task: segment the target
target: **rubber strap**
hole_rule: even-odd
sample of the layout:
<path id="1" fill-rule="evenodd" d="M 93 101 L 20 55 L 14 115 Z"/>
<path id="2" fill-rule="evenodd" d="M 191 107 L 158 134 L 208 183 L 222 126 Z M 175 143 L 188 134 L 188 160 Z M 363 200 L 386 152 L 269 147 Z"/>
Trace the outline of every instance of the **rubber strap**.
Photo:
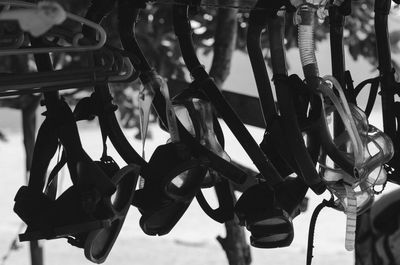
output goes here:
<path id="1" fill-rule="evenodd" d="M 355 96 L 357 97 L 358 95 L 367 84 L 371 84 L 367 104 L 364 111 L 367 116 L 368 117 L 369 117 L 372 111 L 378 92 L 379 85 L 380 83 L 380 76 L 377 77 L 365 80 L 355 87 Z"/>
<path id="2" fill-rule="evenodd" d="M 313 246 L 314 240 L 314 235 L 316 223 L 319 214 L 324 207 L 328 207 L 335 208 L 333 197 L 328 201 L 324 199 L 315 209 L 312 215 L 309 228 L 308 240 L 307 249 L 307 256 L 306 263 L 307 265 L 311 265 L 312 262 L 314 245 Z"/>
<path id="3" fill-rule="evenodd" d="M 229 182 L 222 178 L 220 183 L 219 181 L 215 186 L 215 190 L 219 204 L 218 208 L 214 209 L 210 206 L 201 190 L 196 194 L 196 198 L 200 206 L 205 213 L 211 218 L 217 222 L 223 223 L 234 218 L 234 199 L 232 195 L 232 191 Z"/>
<path id="4" fill-rule="evenodd" d="M 347 201 L 347 206 L 345 210 L 345 213 L 347 217 L 346 224 L 346 229 L 345 246 L 346 250 L 350 251 L 354 250 L 355 244 L 356 229 L 357 217 L 357 199 L 354 190 L 350 186 L 345 184 L 346 193 Z"/>

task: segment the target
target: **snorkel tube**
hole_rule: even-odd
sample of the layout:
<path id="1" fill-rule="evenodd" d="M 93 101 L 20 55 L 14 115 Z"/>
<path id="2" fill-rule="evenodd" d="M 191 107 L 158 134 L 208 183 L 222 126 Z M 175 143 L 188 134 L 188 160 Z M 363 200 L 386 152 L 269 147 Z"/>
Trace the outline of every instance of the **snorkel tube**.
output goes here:
<path id="1" fill-rule="evenodd" d="M 145 8 L 145 1 L 118 0 L 118 26 L 123 47 L 135 57 L 131 60 L 135 70 L 139 72 L 139 77 L 144 87 L 152 96 L 152 103 L 163 126 L 169 130 L 172 142 L 158 147 L 143 170 L 144 184 L 143 189 L 139 190 L 132 203 L 138 207 L 142 214 L 140 225 L 144 232 L 151 235 L 163 235 L 170 231 L 183 214 L 196 194 L 201 193 L 202 182 L 208 170 L 214 170 L 222 174 L 226 179 L 240 184 L 244 182 L 247 177 L 245 173 L 208 148 L 199 143 L 198 139 L 191 135 L 176 116 L 169 94 L 168 87 L 165 80 L 152 68 L 141 50 L 135 36 L 135 30 L 136 20 L 141 8 Z M 209 206 L 207 212 L 218 215 L 219 220 L 227 218 L 213 212 Z M 203 196 L 202 206 L 207 205 Z M 225 210 L 219 208 L 219 213 Z"/>
<path id="2" fill-rule="evenodd" d="M 158 81 L 161 78 L 150 65 L 140 48 L 135 36 L 135 25 L 138 13 L 144 6 L 144 1 L 119 0 L 118 4 L 119 12 L 119 19 L 118 26 L 122 44 L 125 50 L 131 53 L 135 57 L 131 61 L 135 69 L 140 72 L 139 77 L 143 84 L 145 85 L 150 83 L 154 93 L 153 105 L 164 127 L 168 129 L 168 121 L 166 113 L 166 100 L 161 91 L 161 87 Z M 192 148 L 193 154 L 197 156 L 201 155 L 208 158 L 208 162 L 211 166 L 223 171 L 223 175 L 230 180 L 239 184 L 244 182 L 247 177 L 245 173 L 198 142 L 185 128 L 177 118 L 178 133 L 181 141 L 188 144 Z"/>
<path id="3" fill-rule="evenodd" d="M 183 58 L 189 71 L 199 86 L 198 86 L 207 96 L 219 114 L 224 120 L 243 147 L 262 175 L 271 187 L 283 181 L 276 169 L 267 158 L 233 110 L 223 97 L 217 86 L 215 84 L 199 61 L 195 52 L 192 37 L 192 31 L 188 17 L 188 3 L 184 0 L 180 0 L 173 8 L 173 21 L 174 27 L 180 46 Z"/>
<path id="4" fill-rule="evenodd" d="M 262 32 L 266 27 L 271 16 L 271 12 L 269 7 L 270 3 L 266 4 L 266 1 L 257 1 L 254 9 L 250 11 L 247 38 L 247 48 L 256 83 L 259 98 L 263 113 L 263 115 L 267 128 L 271 125 L 272 121 L 276 118 L 277 114 L 271 86 L 263 54 L 260 46 L 261 44 L 261 38 Z M 268 5 L 268 9 L 264 9 L 267 7 Z"/>
<path id="5" fill-rule="evenodd" d="M 395 80 L 395 73 L 392 66 L 392 62 L 388 28 L 388 16 L 391 6 L 391 0 L 375 0 L 375 15 L 374 19 L 375 23 L 376 45 L 377 49 L 379 66 L 378 68 L 380 76 L 381 98 L 382 106 L 383 124 L 384 132 L 392 139 L 395 150 L 393 159 L 387 163 L 386 169 L 388 174 L 388 180 L 395 183 L 400 184 L 399 174 L 400 148 L 400 135 L 399 131 L 400 111 L 400 105 L 397 101 L 395 104 L 395 93 L 399 90 L 399 85 Z M 400 1 L 394 1 L 398 4 Z"/>
<path id="6" fill-rule="evenodd" d="M 346 14 L 347 16 L 351 11 L 351 0 L 347 0 L 340 6 L 331 3 L 329 10 L 329 14 L 330 36 L 331 58 L 332 64 L 332 74 L 343 88 L 345 87 L 345 61 L 344 54 L 343 35 L 343 31 Z"/>
<path id="7" fill-rule="evenodd" d="M 315 38 L 314 34 L 315 24 L 315 19 L 317 7 L 313 1 L 296 1 L 297 15 L 294 21 L 298 23 L 298 37 L 301 63 L 302 63 L 304 75 L 307 83 L 312 90 L 316 91 L 321 89 L 323 93 L 330 95 L 329 97 L 333 102 L 339 113 L 344 122 L 349 134 L 352 132 L 350 136 L 355 158 L 358 163 L 354 166 L 349 162 L 353 172 L 350 172 L 351 175 L 355 174 L 354 168 L 359 169 L 361 156 L 361 142 L 355 127 L 354 120 L 352 120 L 350 111 L 346 99 L 342 97 L 343 91 L 337 87 L 341 93 L 341 98 L 344 106 L 336 99 L 334 94 L 326 83 L 321 83 L 319 76 L 319 71 L 314 50 L 315 48 Z M 347 216 L 346 237 L 345 243 L 346 249 L 351 250 L 354 248 L 356 223 L 357 201 L 354 192 L 350 185 L 344 185 L 347 202 L 347 207 L 345 210 Z M 340 157 L 340 150 L 329 144 L 327 150 L 336 154 L 336 157 Z M 325 123 L 325 130 L 320 130 L 328 133 L 327 123 Z M 318 105 L 324 101 L 322 94 Z M 323 1 L 317 1 L 316 5 L 321 5 Z M 319 106 L 322 110 L 324 115 L 324 106 Z M 325 135 L 324 139 L 328 139 L 329 135 Z M 342 162 L 346 163 L 346 159 L 342 159 Z M 322 172 L 324 178 L 327 175 Z M 348 120 L 346 114 L 350 116 Z M 334 187 L 332 191 L 337 191 Z"/>
<path id="8" fill-rule="evenodd" d="M 270 81 L 269 78 L 267 69 L 261 47 L 261 38 L 262 34 L 273 14 L 274 8 L 270 8 L 271 2 L 262 1 L 258 1 L 254 8 L 250 11 L 247 36 L 247 49 L 255 80 L 266 129 L 263 140 L 260 146 L 263 151 L 271 161 L 281 175 L 286 176 L 290 175 L 294 170 L 288 166 L 287 156 L 284 160 L 284 153 L 288 153 L 291 151 L 286 148 L 285 140 L 282 141 L 281 137 L 273 138 L 273 131 L 276 131 L 275 126 L 278 115 Z M 280 126 L 278 126 L 278 130 L 280 131 Z M 281 134 L 279 131 L 277 134 Z"/>
<path id="9" fill-rule="evenodd" d="M 283 43 L 284 37 L 283 27 L 278 24 L 284 22 L 284 17 L 279 17 L 273 20 L 276 24 L 270 24 L 270 35 L 271 57 L 274 77 L 273 78 L 275 84 L 279 109 L 281 116 L 281 125 L 288 141 L 295 164 L 294 167 L 297 174 L 302 177 L 307 184 L 316 194 L 320 194 L 325 191 L 325 186 L 321 180 L 315 168 L 316 158 L 311 157 L 312 149 L 314 154 L 318 153 L 319 146 L 311 145 L 307 148 L 304 142 L 301 126 L 298 117 L 305 116 L 305 100 L 296 103 L 297 99 L 301 97 L 301 91 L 294 91 L 296 89 L 300 90 L 303 85 L 299 78 L 295 76 L 288 77 L 285 61 L 286 63 L 285 51 Z M 301 109 L 296 109 L 296 105 L 301 107 Z M 295 92 L 300 93 L 295 96 Z M 294 85 L 298 87 L 293 88 Z M 308 117 L 301 117 L 305 119 Z"/>
<path id="10" fill-rule="evenodd" d="M 277 12 L 284 6 L 293 12 L 294 8 L 289 1 L 279 1 L 267 2 L 259 1 L 251 12 L 249 20 L 249 28 L 247 42 L 249 55 L 253 70 L 267 127 L 267 130 L 262 145 L 261 145 L 266 153 L 271 156 L 272 161 L 277 167 L 281 173 L 287 176 L 294 171 L 300 176 L 302 176 L 309 187 L 313 189 L 315 193 L 320 194 L 325 190 L 325 188 L 315 169 L 319 145 L 313 147 L 312 157 L 307 150 L 304 143 L 302 134 L 298 120 L 298 112 L 306 113 L 305 105 L 298 102 L 295 109 L 292 95 L 289 82 L 296 82 L 297 85 L 304 86 L 299 79 L 288 78 L 287 74 L 285 53 L 283 45 L 284 34 L 283 17 L 277 17 Z M 260 45 L 260 39 L 261 33 L 268 22 L 269 28 L 269 37 L 271 45 L 271 54 L 275 86 L 278 99 L 279 110 L 281 117 L 278 115 L 272 94 L 272 90 Z M 283 130 L 285 136 L 281 135 Z M 303 105 L 300 110 L 299 105 Z"/>
<path id="11" fill-rule="evenodd" d="M 391 0 L 375 0 L 375 19 L 376 44 L 377 46 L 379 67 L 378 67 L 381 78 L 381 89 L 383 120 L 384 131 L 393 139 L 395 139 L 396 128 L 395 119 L 394 120 L 395 115 L 393 111 L 394 101 L 394 95 L 395 91 L 393 85 L 395 84 L 393 70 L 391 62 L 391 54 L 388 30 L 388 15 L 390 11 L 391 4 Z"/>
<path id="12" fill-rule="evenodd" d="M 315 53 L 315 35 L 314 37 L 316 14 L 318 8 L 325 8 L 325 1 L 308 1 L 302 0 L 298 1 L 292 0 L 291 2 L 296 5 L 297 10 L 294 19 L 298 26 L 298 38 L 300 57 L 306 82 L 310 90 L 314 92 L 314 96 L 311 97 L 311 109 L 310 116 L 319 116 L 322 128 L 318 130 L 320 143 L 324 149 L 334 160 L 340 167 L 350 174 L 354 174 L 354 163 L 347 158 L 336 146 L 331 135 L 330 135 L 324 116 L 325 113 L 322 105 L 323 97 L 320 93 L 321 84 L 324 83 L 319 76 L 319 70 Z M 313 145 L 313 142 L 317 141 L 318 135 L 313 135 L 317 137 L 310 137 L 310 144 Z M 360 140 L 354 149 L 359 150 L 357 154 L 360 154 Z M 355 130 L 355 126 L 353 121 L 352 126 L 351 132 Z M 339 66 L 339 70 L 335 68 L 335 71 L 341 71 Z M 353 137 L 355 143 L 355 137 Z"/>
<path id="13" fill-rule="evenodd" d="M 257 86 L 259 97 L 267 127 L 261 147 L 271 160 L 281 175 L 286 179 L 271 190 L 262 182 L 245 190 L 235 206 L 236 213 L 240 221 L 251 233 L 250 242 L 252 246 L 260 248 L 273 248 L 289 246 L 294 238 L 292 219 L 299 214 L 299 205 L 303 200 L 308 188 L 299 173 L 298 166 L 294 158 L 293 152 L 289 138 L 281 125 L 287 117 L 283 117 L 282 110 L 278 116 L 275 105 L 260 42 L 262 31 L 268 26 L 270 41 L 279 43 L 271 46 L 271 54 L 279 54 L 272 60 L 274 72 L 283 70 L 286 75 L 286 70 L 283 46 L 284 28 L 284 18 L 275 14 L 284 5 L 284 1 L 267 2 L 260 0 L 250 13 L 247 40 L 247 48 Z M 314 175 L 319 183 L 321 182 L 313 165 Z M 298 177 L 288 176 L 295 171 Z M 283 59 L 278 61 L 276 57 Z M 286 2 L 290 7 L 290 2 Z"/>
<path id="14" fill-rule="evenodd" d="M 314 51 L 314 23 L 316 8 L 325 8 L 321 0 L 316 6 L 312 1 L 297 1 L 298 15 L 296 19 L 299 25 L 299 39 L 300 55 L 307 84 L 320 96 L 321 112 L 321 134 L 322 147 L 319 162 L 321 178 L 325 181 L 328 188 L 338 199 L 335 203 L 337 208 L 345 212 L 347 216 L 346 237 L 345 246 L 348 251 L 354 249 L 356 222 L 356 215 L 371 206 L 374 193 L 373 185 L 383 185 L 386 179 L 386 173 L 381 164 L 388 162 L 393 154 L 393 147 L 389 138 L 373 126 L 369 125 L 365 113 L 354 105 L 349 104 L 341 85 L 334 77 L 327 76 L 320 79 Z M 327 121 L 336 111 L 346 129 L 339 135 L 333 135 Z M 344 65 L 337 65 L 336 71 L 343 71 Z M 370 149 L 370 144 L 379 151 L 373 153 Z M 340 5 L 344 2 L 335 2 L 334 4 Z M 334 88 L 340 96 L 335 95 Z M 335 73 L 341 77 L 343 73 Z M 331 161 L 327 160 L 328 155 Z"/>
<path id="15" fill-rule="evenodd" d="M 153 70 L 140 48 L 135 36 L 135 25 L 140 9 L 145 7 L 145 1 L 118 0 L 118 27 L 123 47 L 136 56 L 138 60 L 132 61 L 136 70 L 140 72 L 139 76 L 143 86 L 140 92 L 140 96 L 146 104 L 140 108 L 141 116 L 141 130 L 142 138 L 146 137 L 147 124 L 142 120 L 146 118 L 146 113 L 153 103 L 161 120 L 169 131 L 171 142 L 157 147 L 146 166 L 141 170 L 144 181 L 143 187 L 138 190 L 133 200 L 132 204 L 137 207 L 142 215 L 139 222 L 143 232 L 149 235 L 164 235 L 170 232 L 186 211 L 199 189 L 206 172 L 206 167 L 194 155 L 192 148 L 181 140 L 176 118 L 172 106 L 166 81 Z"/>
<path id="16" fill-rule="evenodd" d="M 107 135 L 119 154 L 126 163 L 134 163 L 142 166 L 146 165 L 146 161 L 138 154 L 125 137 L 118 123 L 113 110 L 112 97 L 108 85 L 104 84 L 105 85 L 99 85 L 94 88 L 95 92 L 93 97 L 97 105 L 104 106 L 108 106 L 99 116 L 100 125 L 101 124 L 107 132 Z M 90 20 L 96 23 L 100 23 L 107 14 L 109 14 L 114 7 L 116 0 L 92 0 L 86 16 Z M 94 37 L 94 33 L 91 29 L 83 27 L 82 31 L 87 35 Z M 97 60 L 95 54 L 94 60 Z"/>

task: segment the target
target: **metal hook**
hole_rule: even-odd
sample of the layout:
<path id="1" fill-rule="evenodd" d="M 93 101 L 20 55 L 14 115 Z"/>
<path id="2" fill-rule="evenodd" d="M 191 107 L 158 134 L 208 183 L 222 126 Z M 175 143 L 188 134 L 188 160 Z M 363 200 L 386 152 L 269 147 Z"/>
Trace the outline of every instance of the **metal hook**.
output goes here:
<path id="1" fill-rule="evenodd" d="M 0 97 L 15 95 L 28 94 L 32 93 L 84 87 L 93 86 L 110 82 L 131 82 L 138 78 L 139 73 L 135 71 L 126 54 L 121 54 L 118 49 L 111 48 L 110 50 L 103 48 L 103 52 L 102 56 L 104 61 L 104 65 L 93 67 L 87 67 L 75 69 L 65 69 L 48 72 L 0 74 Z M 122 62 L 117 64 L 116 60 Z M 126 69 L 122 68 L 126 65 Z"/>

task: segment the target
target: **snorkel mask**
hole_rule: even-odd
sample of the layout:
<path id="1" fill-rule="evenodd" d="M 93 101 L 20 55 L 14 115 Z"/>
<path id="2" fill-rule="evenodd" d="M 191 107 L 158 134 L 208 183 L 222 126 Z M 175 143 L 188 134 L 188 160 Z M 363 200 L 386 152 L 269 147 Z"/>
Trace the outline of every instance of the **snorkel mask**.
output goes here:
<path id="1" fill-rule="evenodd" d="M 231 159 L 227 153 L 223 150 L 224 140 L 221 128 L 214 114 L 213 108 L 210 102 L 207 100 L 205 95 L 198 90 L 190 86 L 189 88 L 174 98 L 173 103 L 174 112 L 187 131 L 191 133 L 201 144 L 225 160 L 231 163 Z M 203 188 L 214 186 L 218 174 L 215 171 L 215 169 L 209 168 L 207 173 L 203 181 Z"/>
<path id="2" fill-rule="evenodd" d="M 316 14 L 321 20 L 326 16 L 325 7 L 327 0 L 314 1 L 308 0 L 290 0 L 297 10 L 293 22 L 298 25 L 300 57 L 306 82 L 312 90 L 319 94 L 321 103 L 310 106 L 317 110 L 321 111 L 320 120 L 321 127 L 319 131 L 322 145 L 319 161 L 319 169 L 321 177 L 333 195 L 337 197 L 336 204 L 337 208 L 345 212 L 347 216 L 346 239 L 346 249 L 351 251 L 354 247 L 356 224 L 356 216 L 369 207 L 373 200 L 375 185 L 383 185 L 386 181 L 386 173 L 382 165 L 391 159 L 394 153 L 391 139 L 374 127 L 369 125 L 365 113 L 355 106 L 348 104 L 340 84 L 333 77 L 319 78 L 319 71 L 315 54 L 315 39 L 314 35 Z M 337 129 L 333 125 L 333 116 L 337 112 L 343 124 L 344 130 L 341 134 L 337 135 Z M 340 94 L 338 98 L 333 90 L 334 86 Z M 340 5 L 342 1 L 335 1 L 334 5 Z"/>
<path id="3" fill-rule="evenodd" d="M 178 199 L 188 193 L 192 198 L 197 193 L 200 187 L 200 183 L 203 181 L 205 174 L 205 165 L 203 165 L 199 159 L 195 159 L 191 161 L 197 161 L 187 170 L 183 171 L 179 174 L 178 174 L 167 183 L 165 185 L 165 191 L 168 196 Z M 170 100 L 168 89 L 165 85 L 161 87 L 161 91 L 166 101 L 166 112 L 169 131 L 171 137 L 169 141 L 173 143 L 179 143 L 180 139 L 176 117 L 180 118 Z M 185 127 L 191 121 L 185 119 L 183 123 Z M 189 127 L 189 133 L 193 129 Z"/>
<path id="4" fill-rule="evenodd" d="M 155 74 L 154 79 L 154 83 L 165 98 L 165 112 L 170 138 L 168 143 L 157 147 L 146 166 L 142 171 L 145 181 L 142 189 L 137 190 L 133 199 L 133 205 L 137 207 L 141 213 L 140 225 L 143 231 L 149 235 L 164 235 L 170 232 L 185 212 L 198 191 L 206 172 L 206 168 L 199 159 L 194 156 L 192 147 L 181 141 L 176 119 L 170 99 L 168 86 L 165 80 L 160 76 Z"/>
<path id="5" fill-rule="evenodd" d="M 347 216 L 346 249 L 351 251 L 354 247 L 356 220 L 356 216 L 369 208 L 373 201 L 375 190 L 375 186 L 384 186 L 386 182 L 386 172 L 382 165 L 388 162 L 392 157 L 394 153 L 393 143 L 389 137 L 377 128 L 369 124 L 365 113 L 359 108 L 353 104 L 349 104 L 339 83 L 335 78 L 327 76 L 321 82 L 319 88 L 321 99 L 323 103 L 322 113 L 322 117 L 325 121 L 323 130 L 328 132 L 335 147 L 337 156 L 330 157 L 323 147 L 319 161 L 319 169 L 320 175 L 330 191 L 337 199 L 335 202 L 337 209 L 345 212 Z M 339 114 L 344 126 L 344 131 L 337 136 L 333 136 L 333 115 Z M 334 93 L 333 86 L 338 91 L 339 97 Z M 341 158 L 337 164 L 335 158 Z M 341 168 L 339 164 L 346 165 Z"/>
<path id="6" fill-rule="evenodd" d="M 195 83 L 192 83 L 188 88 L 184 90 L 173 99 L 173 106 L 174 112 L 179 120 L 188 132 L 203 146 L 224 160 L 230 163 L 231 159 L 227 153 L 223 150 L 224 142 L 224 138 L 222 130 L 214 112 L 211 102 L 208 101 L 206 96 L 200 90 L 195 88 Z M 218 203 L 218 207 L 211 207 L 201 189 L 196 194 L 197 201 L 202 209 L 209 217 L 218 222 L 223 223 L 234 218 L 234 198 L 233 198 L 230 184 L 226 177 L 230 177 L 227 174 L 221 171 L 221 167 L 207 166 L 207 170 L 202 181 L 201 188 L 214 188 Z M 211 164 L 207 161 L 212 158 L 204 157 L 202 158 L 204 165 Z"/>

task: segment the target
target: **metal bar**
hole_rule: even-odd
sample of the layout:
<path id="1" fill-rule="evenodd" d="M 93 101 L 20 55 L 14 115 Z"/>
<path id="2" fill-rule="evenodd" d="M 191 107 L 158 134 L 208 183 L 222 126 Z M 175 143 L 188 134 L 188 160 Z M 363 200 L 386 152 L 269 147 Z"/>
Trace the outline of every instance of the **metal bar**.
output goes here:
<path id="1" fill-rule="evenodd" d="M 236 3 L 228 4 L 226 4 L 226 0 L 222 5 L 221 1 L 217 0 L 202 0 L 200 4 L 202 6 L 212 7 L 221 8 L 236 8 L 244 10 L 249 10 L 253 9 L 256 3 L 256 0 L 240 0 Z M 181 5 L 182 3 L 178 1 L 172 0 L 158 0 L 153 3 L 155 4 L 160 4 L 177 5 Z"/>

